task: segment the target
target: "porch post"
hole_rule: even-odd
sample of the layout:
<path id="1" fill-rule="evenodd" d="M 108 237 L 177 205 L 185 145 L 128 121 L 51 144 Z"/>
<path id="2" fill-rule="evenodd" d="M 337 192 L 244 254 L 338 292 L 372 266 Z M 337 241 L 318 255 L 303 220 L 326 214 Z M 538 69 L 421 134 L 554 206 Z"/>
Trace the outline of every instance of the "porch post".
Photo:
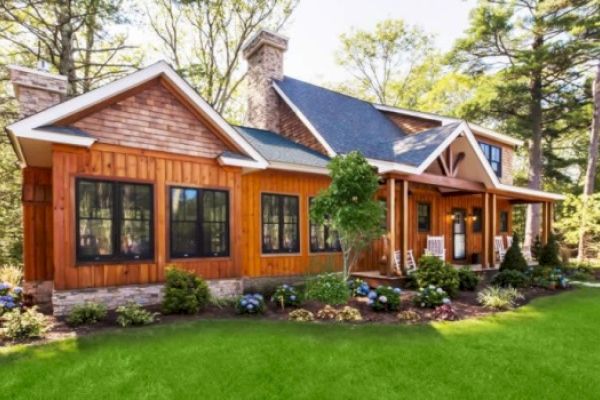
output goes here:
<path id="1" fill-rule="evenodd" d="M 489 245 L 490 241 L 489 237 L 490 225 L 489 199 L 490 197 L 489 193 L 483 193 L 482 196 L 483 200 L 483 204 L 482 227 L 482 269 L 489 267 L 490 256 L 490 252 Z"/>
<path id="2" fill-rule="evenodd" d="M 396 229 L 395 206 L 395 179 L 391 176 L 388 180 L 388 199 L 387 203 L 388 207 L 389 235 L 390 236 L 389 241 L 390 243 L 388 259 L 388 266 L 387 275 L 391 277 L 394 266 L 394 256 L 396 245 Z"/>
<path id="3" fill-rule="evenodd" d="M 400 193 L 401 197 L 401 244 L 400 248 L 401 252 L 401 267 L 402 275 L 406 275 L 406 267 L 408 263 L 409 234 L 409 200 L 408 196 L 409 192 L 409 182 L 405 180 L 402 180 Z"/>
<path id="4" fill-rule="evenodd" d="M 544 245 L 548 243 L 549 237 L 551 233 L 552 226 L 553 210 L 553 202 L 544 202 L 542 205 L 542 236 L 541 241 Z"/>
<path id="5" fill-rule="evenodd" d="M 490 222 L 489 227 L 490 225 L 489 238 L 488 244 L 490 251 L 490 267 L 493 268 L 495 267 L 495 262 L 494 237 L 497 231 L 497 221 L 498 217 L 497 208 L 497 196 L 494 192 L 490 196 L 490 209 L 491 207 L 490 216 Z"/>

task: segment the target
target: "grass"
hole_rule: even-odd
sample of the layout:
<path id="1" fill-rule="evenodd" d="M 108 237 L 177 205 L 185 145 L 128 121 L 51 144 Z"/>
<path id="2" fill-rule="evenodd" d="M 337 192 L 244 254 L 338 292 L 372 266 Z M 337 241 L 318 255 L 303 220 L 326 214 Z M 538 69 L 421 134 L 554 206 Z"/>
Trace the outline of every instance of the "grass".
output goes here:
<path id="1" fill-rule="evenodd" d="M 598 340 L 600 336 L 600 289 L 579 289 L 564 294 L 539 299 L 517 311 L 504 313 L 482 319 L 420 326 L 304 324 L 252 320 L 248 318 L 224 321 L 204 321 L 116 331 L 34 347 L 24 347 L 4 351 L 0 358 L 0 397 L 8 399 L 122 399 L 197 399 L 308 399 L 393 398 L 528 399 L 598 398 L 600 392 Z"/>

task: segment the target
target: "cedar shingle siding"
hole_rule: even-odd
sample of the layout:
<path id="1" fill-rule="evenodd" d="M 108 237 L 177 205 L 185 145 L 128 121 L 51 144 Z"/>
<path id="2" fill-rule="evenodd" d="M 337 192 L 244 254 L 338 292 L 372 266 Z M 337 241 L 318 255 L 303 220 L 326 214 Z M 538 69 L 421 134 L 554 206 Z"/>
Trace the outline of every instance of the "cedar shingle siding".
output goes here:
<path id="1" fill-rule="evenodd" d="M 212 132 L 209 127 L 183 105 L 173 94 L 157 81 L 141 92 L 133 95 L 83 118 L 72 125 L 89 133 L 103 143 L 153 150 L 169 151 L 176 153 L 210 158 L 214 158 L 224 151 L 228 150 L 225 144 Z"/>
<path id="2" fill-rule="evenodd" d="M 387 117 L 405 132 L 410 134 L 419 132 L 435 127 L 441 126 L 441 122 L 430 120 L 404 115 L 400 115 L 396 113 L 383 112 Z"/>

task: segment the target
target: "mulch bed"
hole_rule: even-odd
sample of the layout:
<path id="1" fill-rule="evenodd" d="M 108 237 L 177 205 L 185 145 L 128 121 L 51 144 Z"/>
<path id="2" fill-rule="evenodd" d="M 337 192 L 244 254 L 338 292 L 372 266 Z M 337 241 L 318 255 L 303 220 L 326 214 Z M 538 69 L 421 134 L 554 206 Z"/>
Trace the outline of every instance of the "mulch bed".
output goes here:
<path id="1" fill-rule="evenodd" d="M 367 303 L 367 298 L 351 298 L 347 305 L 359 309 L 363 319 L 355 324 L 373 323 L 396 324 L 412 324 L 416 323 L 425 324 L 434 320 L 431 309 L 425 309 L 414 306 L 412 301 L 415 291 L 403 290 L 401 297 L 401 311 L 412 311 L 418 315 L 417 320 L 411 321 L 398 320 L 397 312 L 374 312 Z M 261 315 L 239 316 L 231 306 L 223 307 L 209 306 L 197 315 L 160 315 L 158 324 L 169 324 L 177 322 L 189 322 L 199 320 L 238 319 L 243 318 L 254 320 L 276 320 L 283 321 L 288 320 L 288 313 L 293 310 L 289 308 L 284 310 L 268 300 L 266 311 Z M 72 337 L 84 336 L 89 334 L 112 330 L 116 329 L 116 313 L 110 312 L 105 321 L 92 326 L 71 327 L 62 319 L 50 316 L 52 327 L 43 339 L 28 340 L 20 343 L 33 344 L 40 344 Z M 459 319 L 477 318 L 496 313 L 501 311 L 484 308 L 477 303 L 477 292 L 487 285 L 483 281 L 477 291 L 472 292 L 461 292 L 452 301 L 452 305 Z M 518 303 L 518 307 L 522 306 L 539 297 L 558 294 L 566 290 L 550 290 L 538 288 L 520 289 L 525 298 Z M 308 301 L 303 303 L 301 307 L 314 313 L 323 308 L 325 304 L 314 301 Z M 16 343 L 0 339 L 0 347 L 10 346 Z M 319 321 L 316 323 L 340 323 L 333 321 Z M 345 305 L 341 305 L 334 308 L 340 309 Z M 151 311 L 161 311 L 157 308 Z"/>

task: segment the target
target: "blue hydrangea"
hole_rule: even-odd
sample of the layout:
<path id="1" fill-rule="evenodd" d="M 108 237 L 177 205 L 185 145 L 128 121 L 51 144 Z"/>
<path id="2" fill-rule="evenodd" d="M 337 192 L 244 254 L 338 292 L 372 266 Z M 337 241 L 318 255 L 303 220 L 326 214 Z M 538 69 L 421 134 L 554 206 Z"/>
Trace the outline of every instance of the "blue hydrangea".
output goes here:
<path id="1" fill-rule="evenodd" d="M 291 295 L 290 298 L 291 301 L 295 301 L 296 300 L 296 296 L 295 295 Z"/>
<path id="2" fill-rule="evenodd" d="M 369 300 L 370 299 L 374 299 L 377 298 L 377 293 L 375 291 L 371 290 L 368 295 Z"/>
<path id="3" fill-rule="evenodd" d="M 13 293 L 17 294 L 18 295 L 22 293 L 23 291 L 24 290 L 20 287 L 16 287 L 13 289 Z"/>
<path id="4" fill-rule="evenodd" d="M 395 288 L 393 289 L 394 293 L 399 294 L 397 295 L 401 294 L 401 289 L 399 288 Z"/>
<path id="5" fill-rule="evenodd" d="M 383 295 L 379 296 L 379 302 L 383 303 L 383 304 L 387 303 L 387 297 Z"/>
<path id="6" fill-rule="evenodd" d="M 442 302 L 444 303 L 442 304 L 451 304 L 451 300 L 448 298 L 443 298 Z"/>
<path id="7" fill-rule="evenodd" d="M 246 306 L 247 305 L 247 301 L 244 299 L 242 299 L 240 303 L 241 303 L 242 306 Z"/>

